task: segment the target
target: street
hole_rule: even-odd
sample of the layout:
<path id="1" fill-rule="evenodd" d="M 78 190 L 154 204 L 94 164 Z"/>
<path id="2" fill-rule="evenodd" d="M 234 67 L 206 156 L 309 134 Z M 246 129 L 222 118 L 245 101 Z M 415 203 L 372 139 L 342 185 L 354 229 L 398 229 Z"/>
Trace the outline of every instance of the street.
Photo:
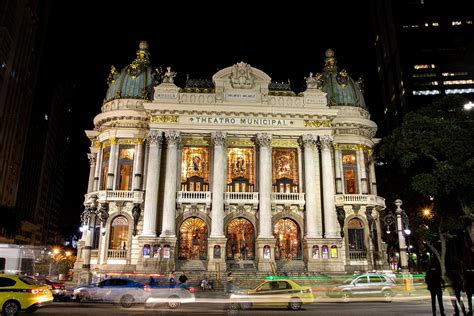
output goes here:
<path id="1" fill-rule="evenodd" d="M 372 302 L 360 301 L 348 303 L 334 302 L 329 302 L 326 300 L 321 300 L 312 304 L 303 306 L 302 310 L 294 312 L 290 312 L 287 308 L 275 308 L 271 307 L 267 308 L 259 307 L 248 310 L 240 311 L 239 315 L 333 315 L 397 315 L 432 315 L 431 311 L 430 300 L 428 296 L 418 296 L 414 297 L 396 297 L 392 303 L 380 302 Z M 182 315 L 228 315 L 224 304 L 219 302 L 213 303 L 208 299 L 204 299 L 191 304 L 184 304 L 179 308 L 175 310 L 171 310 L 166 306 L 159 307 L 152 309 L 146 309 L 141 305 L 126 309 L 117 305 L 96 303 L 87 303 L 65 302 L 55 303 L 37 311 L 36 314 L 43 315 L 66 315 L 70 316 L 87 315 L 171 315 L 175 316 Z M 454 311 L 448 296 L 444 296 L 444 302 L 446 315 L 453 314 Z"/>

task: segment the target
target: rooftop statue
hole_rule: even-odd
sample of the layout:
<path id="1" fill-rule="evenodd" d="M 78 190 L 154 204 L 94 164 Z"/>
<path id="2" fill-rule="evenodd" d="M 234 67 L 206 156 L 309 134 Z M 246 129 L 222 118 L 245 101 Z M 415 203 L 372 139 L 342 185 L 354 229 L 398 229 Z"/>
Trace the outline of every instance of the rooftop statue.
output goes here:
<path id="1" fill-rule="evenodd" d="M 167 68 L 167 71 L 163 74 L 162 83 L 174 83 L 174 77 L 175 77 L 177 73 L 173 71 L 171 71 L 171 67 L 169 65 Z"/>

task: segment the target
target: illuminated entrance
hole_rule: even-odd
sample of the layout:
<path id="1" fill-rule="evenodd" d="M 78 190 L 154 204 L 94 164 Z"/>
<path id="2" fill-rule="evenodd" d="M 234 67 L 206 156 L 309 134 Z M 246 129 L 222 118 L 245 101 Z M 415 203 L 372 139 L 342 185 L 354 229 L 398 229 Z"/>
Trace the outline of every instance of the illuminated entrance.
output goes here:
<path id="1" fill-rule="evenodd" d="M 228 239 L 227 242 L 227 258 L 234 260 L 253 260 L 255 252 L 255 235 L 254 228 L 251 222 L 244 218 L 237 218 L 228 223 L 227 234 Z"/>
<path id="2" fill-rule="evenodd" d="M 277 221 L 274 227 L 273 233 L 276 239 L 275 256 L 276 259 L 297 259 L 301 258 L 300 233 L 299 227 L 294 221 L 288 218 L 284 218 Z"/>
<path id="3" fill-rule="evenodd" d="M 181 225 L 179 232 L 179 259 L 206 259 L 207 252 L 207 248 L 208 230 L 206 223 L 201 219 L 196 217 L 192 217 L 185 220 Z"/>

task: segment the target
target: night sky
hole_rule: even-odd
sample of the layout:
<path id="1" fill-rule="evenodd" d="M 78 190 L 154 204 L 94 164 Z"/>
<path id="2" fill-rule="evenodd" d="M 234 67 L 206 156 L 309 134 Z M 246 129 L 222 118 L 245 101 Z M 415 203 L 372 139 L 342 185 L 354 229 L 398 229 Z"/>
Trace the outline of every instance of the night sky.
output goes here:
<path id="1" fill-rule="evenodd" d="M 83 130 L 93 129 L 93 117 L 99 113 L 107 88 L 106 81 L 111 65 L 121 69 L 133 61 L 140 41 L 148 41 L 152 66 L 170 67 L 177 72 L 176 84 L 183 88 L 187 73 L 192 78 L 211 79 L 212 75 L 218 70 L 242 61 L 267 73 L 274 81 L 285 82 L 290 78 L 292 90 L 298 93 L 303 90 L 304 78 L 311 72 L 320 72 L 324 64 L 324 53 L 327 48 L 334 48 L 339 67 L 346 69 L 355 80 L 362 74 L 365 78 L 366 101 L 372 114 L 377 104 L 375 95 L 378 88 L 373 79 L 376 75 L 375 55 L 370 27 L 371 19 L 366 1 L 333 1 L 299 4 L 295 1 L 262 3 L 258 1 L 248 2 L 237 1 L 225 2 L 214 2 L 196 1 L 189 3 L 177 1 L 170 3 L 163 1 L 130 1 L 126 4 L 118 1 L 53 1 L 47 29 L 39 83 L 49 92 L 56 84 L 67 82 L 75 86 L 71 108 L 73 120 L 70 141 L 71 150 L 67 163 L 65 207 L 61 221 L 65 235 L 74 234 L 79 226 L 79 217 L 87 187 L 89 164 L 87 158 L 89 142 Z"/>

